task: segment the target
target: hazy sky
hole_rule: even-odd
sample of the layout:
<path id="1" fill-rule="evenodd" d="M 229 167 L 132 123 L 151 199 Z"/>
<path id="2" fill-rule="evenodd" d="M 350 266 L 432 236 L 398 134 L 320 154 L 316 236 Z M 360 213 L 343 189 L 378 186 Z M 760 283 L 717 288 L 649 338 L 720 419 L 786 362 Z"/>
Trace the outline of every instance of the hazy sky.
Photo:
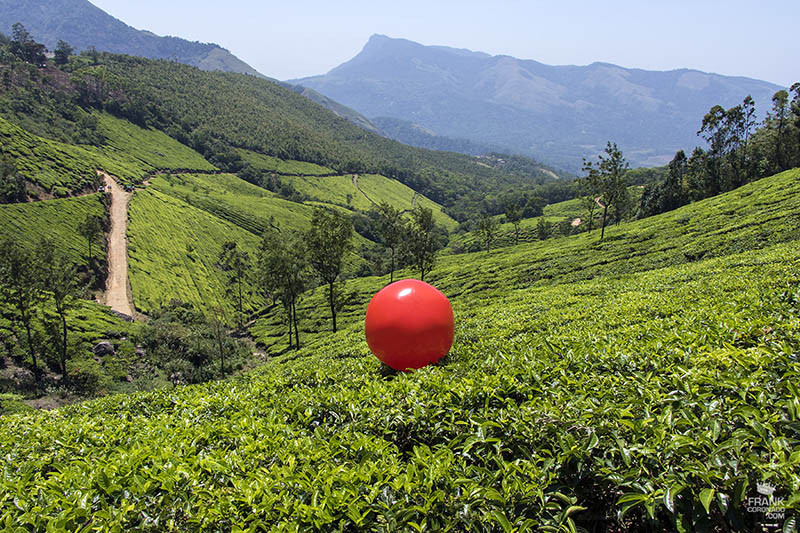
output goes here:
<path id="1" fill-rule="evenodd" d="M 598 60 L 632 68 L 667 70 L 684 67 L 723 74 L 752 77 L 787 86 L 800 79 L 800 40 L 797 35 L 800 18 L 800 0 L 672 0 L 600 1 L 444 0 L 288 0 L 278 1 L 230 0 L 226 1 L 182 0 L 90 0 L 98 7 L 136 28 L 198 41 L 218 43 L 264 74 L 280 80 L 321 74 L 356 55 L 374 32 L 431 45 L 443 45 L 536 60 L 548 64 L 588 64 Z"/>

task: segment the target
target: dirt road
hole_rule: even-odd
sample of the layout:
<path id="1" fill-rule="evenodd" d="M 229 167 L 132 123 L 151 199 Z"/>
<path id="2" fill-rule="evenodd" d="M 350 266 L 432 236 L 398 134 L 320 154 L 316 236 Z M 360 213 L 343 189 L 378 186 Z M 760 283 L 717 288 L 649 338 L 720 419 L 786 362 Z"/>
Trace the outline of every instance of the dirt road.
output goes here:
<path id="1" fill-rule="evenodd" d="M 106 186 L 111 188 L 111 205 L 110 210 L 111 226 L 108 245 L 108 273 L 104 303 L 115 311 L 133 317 L 134 313 L 128 280 L 127 231 L 127 214 L 128 204 L 132 193 L 126 193 L 118 183 L 106 173 L 102 172 Z"/>

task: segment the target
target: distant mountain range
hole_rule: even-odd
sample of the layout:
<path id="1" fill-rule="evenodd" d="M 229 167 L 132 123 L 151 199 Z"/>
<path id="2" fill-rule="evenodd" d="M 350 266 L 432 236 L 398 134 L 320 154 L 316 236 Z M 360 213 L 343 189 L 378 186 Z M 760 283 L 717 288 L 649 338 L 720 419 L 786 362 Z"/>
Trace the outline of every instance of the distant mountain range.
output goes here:
<path id="1" fill-rule="evenodd" d="M 140 56 L 155 59 L 167 59 L 195 66 L 204 70 L 217 70 L 261 76 L 256 70 L 217 44 L 194 42 L 179 38 L 158 36 L 148 31 L 138 30 L 113 17 L 86 0 L 0 0 L 0 32 L 10 35 L 12 25 L 20 21 L 36 41 L 44 44 L 53 51 L 59 39 L 63 40 L 80 51 L 93 46 L 98 50 Z"/>
<path id="2" fill-rule="evenodd" d="M 665 164 L 680 149 L 690 149 L 702 142 L 695 136 L 703 117 L 713 105 L 734 106 L 750 94 L 755 100 L 759 117 L 764 118 L 772 95 L 782 87 L 761 80 L 726 76 L 685 69 L 663 72 L 629 69 L 606 63 L 596 63 L 586 66 L 550 66 L 538 62 L 438 46 L 427 46 L 375 34 L 356 57 L 323 75 L 289 81 L 313 89 L 360 112 L 377 124 L 387 124 L 385 117 L 413 123 L 392 129 L 395 139 L 414 144 L 420 133 L 466 140 L 527 155 L 572 171 L 579 170 L 582 157 L 594 157 L 609 140 L 617 142 L 634 165 Z"/>

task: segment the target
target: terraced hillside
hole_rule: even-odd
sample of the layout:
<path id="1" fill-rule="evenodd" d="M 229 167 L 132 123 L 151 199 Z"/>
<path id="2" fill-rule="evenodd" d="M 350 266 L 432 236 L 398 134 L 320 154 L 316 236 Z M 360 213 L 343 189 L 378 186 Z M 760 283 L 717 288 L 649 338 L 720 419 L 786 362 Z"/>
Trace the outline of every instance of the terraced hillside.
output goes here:
<path id="1" fill-rule="evenodd" d="M 125 183 L 141 182 L 147 175 L 157 170 L 188 168 L 200 170 L 216 169 L 196 152 L 157 130 L 144 129 L 106 114 L 96 114 L 104 142 L 99 146 L 69 144 L 48 139 L 35 135 L 0 117 L 0 138 L 3 142 L 0 153 L 11 157 L 23 177 L 36 187 L 34 194 L 48 196 L 68 196 L 92 190 L 101 184 L 95 170 L 102 169 L 118 177 Z"/>
<path id="2" fill-rule="evenodd" d="M 797 227 L 800 222 L 800 170 L 795 169 L 742 187 L 732 192 L 644 220 L 626 223 L 607 229 L 606 238 L 600 243 L 598 231 L 505 247 L 490 251 L 441 256 L 427 279 L 451 297 L 499 290 L 513 290 L 535 286 L 582 281 L 603 275 L 632 273 L 726 255 L 798 239 Z M 344 324 L 360 324 L 369 298 L 387 282 L 387 277 L 348 281 L 347 290 L 348 298 L 339 319 Z M 324 296 L 321 292 L 309 292 L 300 300 L 300 329 L 313 334 L 327 330 Z M 265 316 L 253 326 L 251 333 L 262 343 L 279 351 L 288 343 L 283 339 L 284 329 L 279 309 Z M 408 268 L 396 274 L 395 279 L 418 276 L 418 272 Z"/>
<path id="3" fill-rule="evenodd" d="M 0 483 L 0 515 L 6 522 L 38 530 L 55 523 L 64 528 L 260 530 L 571 530 L 750 530 L 795 517 L 800 505 L 797 443 L 800 393 L 795 382 L 800 368 L 800 250 L 797 231 L 800 170 L 794 170 L 658 217 L 613 228 L 603 243 L 583 235 L 444 259 L 431 278 L 453 301 L 457 324 L 455 345 L 443 363 L 413 373 L 384 376 L 364 343 L 360 320 L 351 315 L 349 326 L 335 334 L 314 336 L 304 349 L 269 363 L 261 370 L 231 381 L 102 399 L 52 412 L 0 418 L 0 455 L 8 459 Z M 746 511 L 761 482 L 769 482 L 782 519 Z M 360 279 L 360 289 L 378 288 L 384 280 Z"/>

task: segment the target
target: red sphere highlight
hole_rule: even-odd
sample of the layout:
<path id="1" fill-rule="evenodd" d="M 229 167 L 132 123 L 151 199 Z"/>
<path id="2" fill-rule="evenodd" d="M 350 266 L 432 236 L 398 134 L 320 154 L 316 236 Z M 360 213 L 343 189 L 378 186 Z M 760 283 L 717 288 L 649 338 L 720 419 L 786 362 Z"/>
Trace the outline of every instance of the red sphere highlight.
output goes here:
<path id="1" fill-rule="evenodd" d="M 379 360 L 396 370 L 417 369 L 437 361 L 450 351 L 454 337 L 454 319 L 451 305 L 446 296 L 430 284 L 415 279 L 408 279 L 395 282 L 385 287 L 374 295 L 368 306 L 365 321 L 365 334 L 369 348 Z"/>

